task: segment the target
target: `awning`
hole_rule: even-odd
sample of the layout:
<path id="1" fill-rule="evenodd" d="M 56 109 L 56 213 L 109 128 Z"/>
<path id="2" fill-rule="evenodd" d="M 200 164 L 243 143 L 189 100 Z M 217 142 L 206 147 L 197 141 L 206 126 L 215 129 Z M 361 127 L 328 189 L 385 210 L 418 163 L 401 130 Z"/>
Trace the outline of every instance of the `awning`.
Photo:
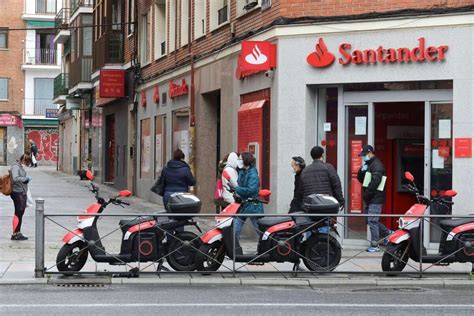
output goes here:
<path id="1" fill-rule="evenodd" d="M 57 126 L 58 124 L 58 119 L 23 119 L 23 124 L 26 126 Z"/>
<path id="2" fill-rule="evenodd" d="M 33 21 L 29 20 L 31 21 L 27 21 L 27 26 L 30 27 L 37 27 L 50 28 L 54 28 L 55 26 L 55 22 L 53 21 Z"/>
<path id="3" fill-rule="evenodd" d="M 239 112 L 247 111 L 249 110 L 258 109 L 263 107 L 266 101 L 267 100 L 259 100 L 257 101 L 251 102 L 242 104 L 239 110 Z"/>

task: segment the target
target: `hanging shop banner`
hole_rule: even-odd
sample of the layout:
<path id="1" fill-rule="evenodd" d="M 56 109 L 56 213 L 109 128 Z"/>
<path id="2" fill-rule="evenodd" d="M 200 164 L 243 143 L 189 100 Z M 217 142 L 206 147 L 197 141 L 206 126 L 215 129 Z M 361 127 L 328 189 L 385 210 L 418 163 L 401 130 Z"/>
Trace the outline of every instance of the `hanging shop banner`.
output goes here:
<path id="1" fill-rule="evenodd" d="M 125 97 L 125 70 L 100 70 L 100 97 L 105 98 Z"/>
<path id="2" fill-rule="evenodd" d="M 472 158 L 472 142 L 473 142 L 472 138 L 455 138 L 455 158 Z"/>
<path id="3" fill-rule="evenodd" d="M 155 86 L 154 91 L 154 101 L 156 105 L 158 105 L 160 101 L 160 96 L 159 87 L 157 86 Z"/>
<path id="4" fill-rule="evenodd" d="M 360 183 L 357 178 L 358 172 L 362 165 L 361 159 L 359 155 L 362 150 L 362 140 L 351 140 L 351 167 L 350 196 L 350 213 L 362 213 L 362 187 Z"/>
<path id="5" fill-rule="evenodd" d="M 3 126 L 14 126 L 18 124 L 17 119 L 18 121 L 18 117 L 15 116 L 10 114 L 1 114 L 0 117 L 0 125 Z"/>
<path id="6" fill-rule="evenodd" d="M 237 64 L 236 75 L 237 79 L 242 79 L 248 76 L 262 71 L 266 71 L 271 69 L 276 68 L 276 45 L 270 42 L 266 41 L 243 41 L 241 48 L 241 54 L 238 59 Z"/>
<path id="7" fill-rule="evenodd" d="M 169 94 L 170 98 L 174 98 L 179 96 L 186 95 L 189 93 L 189 89 L 185 79 L 182 79 L 181 85 L 175 83 L 171 80 L 169 83 Z"/>

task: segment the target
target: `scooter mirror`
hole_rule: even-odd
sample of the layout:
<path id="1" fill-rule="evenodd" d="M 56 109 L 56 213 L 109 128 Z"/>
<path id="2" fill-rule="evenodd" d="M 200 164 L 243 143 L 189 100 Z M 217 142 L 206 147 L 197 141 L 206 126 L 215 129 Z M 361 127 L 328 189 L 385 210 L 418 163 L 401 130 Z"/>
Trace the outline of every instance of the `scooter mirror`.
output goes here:
<path id="1" fill-rule="evenodd" d="M 259 195 L 264 198 L 268 197 L 272 194 L 270 190 L 266 189 L 261 190 L 259 191 Z"/>
<path id="2" fill-rule="evenodd" d="M 119 196 L 122 197 L 130 197 L 132 194 L 132 192 L 128 190 L 123 190 L 119 192 Z"/>
<path id="3" fill-rule="evenodd" d="M 93 174 L 91 170 L 87 170 L 86 173 L 86 178 L 91 181 L 94 179 L 94 178 Z"/>
<path id="4" fill-rule="evenodd" d="M 457 194 L 458 193 L 454 190 L 447 190 L 441 195 L 444 197 L 455 197 Z"/>
<path id="5" fill-rule="evenodd" d="M 408 181 L 412 182 L 414 181 L 414 177 L 410 172 L 406 171 L 405 173 L 405 177 Z"/>

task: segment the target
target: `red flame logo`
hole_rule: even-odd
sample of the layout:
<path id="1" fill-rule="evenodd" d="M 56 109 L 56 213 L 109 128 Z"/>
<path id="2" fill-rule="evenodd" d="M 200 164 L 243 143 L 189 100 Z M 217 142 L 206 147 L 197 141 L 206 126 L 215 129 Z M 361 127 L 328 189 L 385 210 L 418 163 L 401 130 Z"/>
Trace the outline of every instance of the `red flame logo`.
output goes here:
<path id="1" fill-rule="evenodd" d="M 335 60 L 335 56 L 331 53 L 328 51 L 327 47 L 322 38 L 319 38 L 318 43 L 317 43 L 315 48 L 315 52 L 309 54 L 307 58 L 307 62 L 312 66 L 318 68 L 323 68 L 328 66 L 332 64 Z"/>

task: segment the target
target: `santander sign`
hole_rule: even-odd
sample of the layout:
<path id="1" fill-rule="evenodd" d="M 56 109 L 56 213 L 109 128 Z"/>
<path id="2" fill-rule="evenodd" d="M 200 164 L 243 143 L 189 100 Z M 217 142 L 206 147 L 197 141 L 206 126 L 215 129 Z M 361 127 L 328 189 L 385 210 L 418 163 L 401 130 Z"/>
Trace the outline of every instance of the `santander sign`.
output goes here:
<path id="1" fill-rule="evenodd" d="M 387 48 L 380 45 L 376 48 L 362 49 L 353 49 L 352 44 L 348 43 L 344 43 L 340 44 L 338 49 L 340 56 L 337 60 L 339 64 L 346 66 L 353 64 L 375 64 L 380 63 L 384 64 L 403 63 L 421 63 L 425 61 L 430 62 L 440 62 L 444 61 L 449 47 L 447 45 L 435 46 L 427 46 L 425 38 L 422 37 L 418 39 L 418 45 L 413 48 L 402 47 L 400 48 Z M 307 63 L 316 68 L 324 68 L 329 66 L 335 62 L 336 56 L 329 51 L 323 39 L 319 38 L 314 51 L 307 56 Z"/>

